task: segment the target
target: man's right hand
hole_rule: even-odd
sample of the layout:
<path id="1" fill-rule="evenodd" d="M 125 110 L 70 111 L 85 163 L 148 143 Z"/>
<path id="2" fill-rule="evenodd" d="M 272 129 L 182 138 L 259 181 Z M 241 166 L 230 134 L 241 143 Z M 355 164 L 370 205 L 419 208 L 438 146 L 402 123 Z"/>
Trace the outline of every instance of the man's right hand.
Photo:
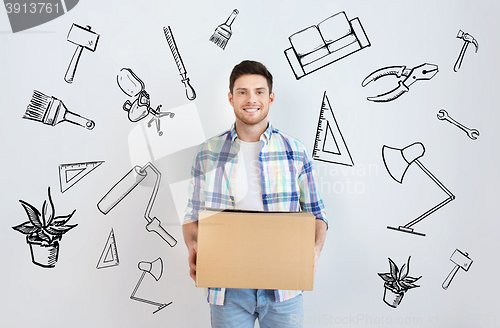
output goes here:
<path id="1" fill-rule="evenodd" d="M 188 247 L 188 251 L 189 255 L 188 254 L 188 259 L 190 270 L 190 275 L 192 279 L 196 282 L 196 265 L 197 247 L 197 243 L 195 242 Z"/>

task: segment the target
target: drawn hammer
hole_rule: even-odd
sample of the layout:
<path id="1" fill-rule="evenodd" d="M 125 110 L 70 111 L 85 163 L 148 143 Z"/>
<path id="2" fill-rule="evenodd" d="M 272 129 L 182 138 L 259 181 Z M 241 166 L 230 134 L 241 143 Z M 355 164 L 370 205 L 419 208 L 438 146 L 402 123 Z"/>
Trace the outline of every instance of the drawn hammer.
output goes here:
<path id="1" fill-rule="evenodd" d="M 64 79 L 68 83 L 72 83 L 74 78 L 79 60 L 83 50 L 85 48 L 93 52 L 95 51 L 100 35 L 99 35 L 92 31 L 90 26 L 83 27 L 76 24 L 73 24 L 67 36 L 67 40 L 77 45 L 77 47 L 69 65 Z"/>
<path id="2" fill-rule="evenodd" d="M 466 51 L 469 44 L 469 43 L 473 43 L 474 44 L 476 49 L 476 54 L 478 50 L 478 42 L 476 41 L 474 37 L 467 33 L 465 33 L 461 30 L 460 29 L 457 35 L 457 38 L 462 39 L 464 40 L 464 44 L 462 48 L 458 58 L 454 66 L 454 71 L 457 72 L 459 68 L 460 69 L 462 62 L 464 56 Z"/>
<path id="3" fill-rule="evenodd" d="M 445 280 L 442 285 L 442 288 L 446 290 L 449 286 L 455 275 L 461 267 L 464 271 L 468 271 L 473 261 L 468 257 L 468 253 L 464 253 L 457 249 L 456 249 L 450 258 L 451 261 L 456 264 L 454 268 L 449 274 Z"/>

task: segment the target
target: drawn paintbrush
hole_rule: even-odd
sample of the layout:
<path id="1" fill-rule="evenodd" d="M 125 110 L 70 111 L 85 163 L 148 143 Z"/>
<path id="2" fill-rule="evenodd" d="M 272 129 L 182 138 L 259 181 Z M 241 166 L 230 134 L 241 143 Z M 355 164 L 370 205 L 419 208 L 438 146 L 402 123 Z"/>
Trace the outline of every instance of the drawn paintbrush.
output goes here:
<path id="1" fill-rule="evenodd" d="M 23 118 L 41 122 L 45 124 L 53 126 L 61 122 L 65 121 L 82 126 L 90 130 L 94 128 L 95 124 L 94 122 L 83 117 L 68 110 L 61 100 L 54 97 L 50 97 L 36 90 L 34 90 L 32 98 L 23 117 Z"/>
<path id="2" fill-rule="evenodd" d="M 211 39 L 208 40 L 213 42 L 218 46 L 224 50 L 232 34 L 231 27 L 231 25 L 238 14 L 240 12 L 236 9 L 234 9 L 229 17 L 226 22 L 222 24 L 217 27 L 214 33 L 210 38 Z"/>
<path id="3" fill-rule="evenodd" d="M 187 72 L 184 65 L 173 36 L 170 26 L 168 26 L 163 28 L 166 39 L 178 68 L 180 74 L 186 90 L 186 95 L 189 100 L 193 100 L 197 97 L 194 89 L 190 84 L 189 79 L 187 76 Z"/>

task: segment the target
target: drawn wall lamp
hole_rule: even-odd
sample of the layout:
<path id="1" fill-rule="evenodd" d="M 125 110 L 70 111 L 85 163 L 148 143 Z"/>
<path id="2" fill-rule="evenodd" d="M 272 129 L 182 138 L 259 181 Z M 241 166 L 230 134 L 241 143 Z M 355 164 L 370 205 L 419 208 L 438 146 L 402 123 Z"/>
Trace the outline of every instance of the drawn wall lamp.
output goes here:
<path id="1" fill-rule="evenodd" d="M 160 129 L 160 119 L 165 116 L 170 116 L 171 119 L 176 115 L 171 112 L 161 112 L 160 110 L 162 105 L 158 105 L 156 109 L 153 109 L 150 105 L 150 96 L 146 91 L 144 82 L 134 74 L 132 70 L 128 68 L 122 68 L 117 76 L 117 83 L 122 91 L 129 96 L 135 98 L 133 102 L 126 100 L 122 107 L 124 110 L 128 112 L 128 117 L 131 122 L 136 122 L 141 120 L 149 114 L 153 116 L 148 123 L 149 128 L 153 122 L 155 122 L 158 135 L 162 137 L 163 133 Z"/>
<path id="2" fill-rule="evenodd" d="M 161 310 L 173 302 L 165 303 L 160 303 L 136 297 L 135 295 L 146 273 L 149 273 L 157 282 L 161 278 L 163 270 L 163 263 L 161 258 L 157 258 L 154 262 L 149 262 L 143 261 L 139 262 L 138 267 L 142 272 L 142 274 L 133 292 L 130 297 L 131 299 L 153 305 L 158 306 L 158 309 L 153 312 L 153 314 Z"/>
<path id="3" fill-rule="evenodd" d="M 176 246 L 177 241 L 161 226 L 161 222 L 155 217 L 151 218 L 150 214 L 156 198 L 160 183 L 161 177 L 161 173 L 152 163 L 148 162 L 142 167 L 136 165 L 120 180 L 119 180 L 97 204 L 98 209 L 105 215 L 130 193 L 135 187 L 147 177 L 148 173 L 148 168 L 156 175 L 156 179 L 151 196 L 148 203 L 144 216 L 148 223 L 145 228 L 149 232 L 155 232 L 172 247 Z"/>
<path id="4" fill-rule="evenodd" d="M 429 171 L 423 165 L 418 159 L 425 154 L 425 149 L 422 143 L 416 142 L 402 149 L 395 148 L 384 145 L 382 149 L 382 155 L 385 167 L 392 178 L 397 182 L 402 183 L 404 176 L 410 165 L 414 163 L 423 170 L 426 175 L 430 178 L 447 194 L 447 198 L 418 217 L 405 225 L 397 227 L 397 228 L 389 226 L 386 228 L 390 229 L 422 236 L 425 236 L 425 233 L 415 232 L 412 227 L 419 222 L 451 201 L 455 199 L 455 196 Z"/>

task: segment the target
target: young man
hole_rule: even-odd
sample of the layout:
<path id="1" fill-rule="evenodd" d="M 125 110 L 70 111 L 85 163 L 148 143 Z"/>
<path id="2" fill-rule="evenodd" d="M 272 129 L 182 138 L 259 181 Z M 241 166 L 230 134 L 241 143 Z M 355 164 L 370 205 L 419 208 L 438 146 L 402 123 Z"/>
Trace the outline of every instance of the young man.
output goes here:
<path id="1" fill-rule="evenodd" d="M 226 209 L 236 209 L 270 211 L 307 211 L 316 216 L 315 269 L 326 236 L 327 224 L 323 203 L 318 193 L 313 173 L 311 161 L 303 145 L 298 140 L 280 132 L 269 123 L 267 117 L 275 96 L 272 90 L 272 76 L 263 64 L 252 61 L 244 61 L 234 67 L 231 74 L 228 97 L 235 114 L 235 122 L 229 130 L 220 135 L 210 139 L 200 146 L 192 168 L 192 176 L 189 189 L 189 198 L 183 228 L 184 237 L 189 253 L 190 276 L 195 280 L 196 276 L 196 251 L 198 224 L 198 213 L 206 207 Z M 262 328 L 300 327 L 291 318 L 302 317 L 302 291 L 208 288 L 207 299 L 210 304 L 212 327 L 254 327 L 255 318 L 259 318 L 259 323 Z"/>

